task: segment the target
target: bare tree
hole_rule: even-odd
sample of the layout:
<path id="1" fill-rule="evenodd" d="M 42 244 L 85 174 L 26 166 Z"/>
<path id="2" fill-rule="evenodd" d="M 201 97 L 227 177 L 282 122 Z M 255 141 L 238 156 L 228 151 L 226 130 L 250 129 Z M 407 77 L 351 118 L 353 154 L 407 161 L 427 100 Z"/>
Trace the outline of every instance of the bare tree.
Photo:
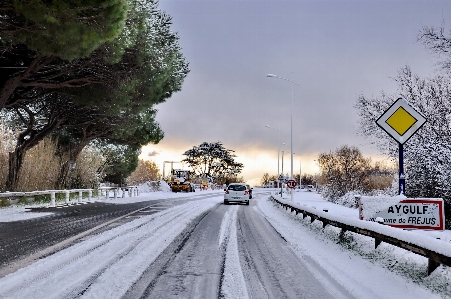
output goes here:
<path id="1" fill-rule="evenodd" d="M 335 199 L 344 195 L 350 191 L 366 191 L 368 183 L 368 179 L 371 162 L 370 158 L 364 158 L 362 154 L 358 148 L 344 145 L 332 153 L 323 153 L 319 155 L 318 161 L 321 171 L 321 180 L 324 190 L 324 196 L 333 199 Z"/>

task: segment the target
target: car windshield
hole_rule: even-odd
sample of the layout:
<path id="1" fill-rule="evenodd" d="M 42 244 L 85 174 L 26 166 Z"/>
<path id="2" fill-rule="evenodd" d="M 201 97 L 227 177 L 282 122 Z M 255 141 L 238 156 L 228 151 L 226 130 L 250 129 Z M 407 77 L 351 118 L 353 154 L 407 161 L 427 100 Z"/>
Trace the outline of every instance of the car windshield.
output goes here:
<path id="1" fill-rule="evenodd" d="M 247 188 L 243 185 L 231 185 L 227 188 L 230 190 L 235 191 L 245 191 L 246 189 Z"/>

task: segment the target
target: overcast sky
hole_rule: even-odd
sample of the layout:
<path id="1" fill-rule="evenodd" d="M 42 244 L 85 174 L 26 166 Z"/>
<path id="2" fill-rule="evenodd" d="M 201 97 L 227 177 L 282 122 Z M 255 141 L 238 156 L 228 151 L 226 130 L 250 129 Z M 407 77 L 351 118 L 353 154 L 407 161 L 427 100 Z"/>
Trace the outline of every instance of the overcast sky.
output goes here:
<path id="1" fill-rule="evenodd" d="M 178 32 L 183 53 L 190 65 L 190 71 L 180 91 L 158 107 L 157 119 L 165 133 L 165 138 L 157 145 L 152 145 L 144 148 L 142 157 L 152 158 L 162 169 L 164 160 L 180 161 L 184 151 L 205 141 L 210 142 L 221 141 L 227 149 L 236 150 L 237 160 L 246 164 L 242 175 L 249 181 L 261 177 L 264 172 L 277 173 L 278 132 L 264 127 L 268 125 L 284 130 L 280 135 L 281 150 L 285 150 L 284 173 L 289 172 L 290 130 L 290 114 L 292 105 L 293 123 L 293 151 L 302 156 L 302 172 L 316 172 L 314 160 L 319 153 L 332 151 L 343 145 L 358 146 L 366 157 L 379 154 L 361 137 L 357 136 L 357 111 L 352 107 L 360 94 L 367 96 L 378 95 L 382 90 L 388 93 L 396 93 L 396 85 L 393 79 L 401 68 L 407 65 L 416 73 L 427 77 L 436 70 L 436 58 L 417 41 L 418 32 L 425 26 L 451 28 L 451 0 L 415 1 L 411 0 L 373 1 L 289 1 L 175 0 L 160 0 L 159 7 L 173 17 L 173 30 Z M 265 77 L 269 72 L 296 82 L 301 86 L 279 79 Z M 295 155 L 294 172 L 299 173 L 299 156 Z"/>

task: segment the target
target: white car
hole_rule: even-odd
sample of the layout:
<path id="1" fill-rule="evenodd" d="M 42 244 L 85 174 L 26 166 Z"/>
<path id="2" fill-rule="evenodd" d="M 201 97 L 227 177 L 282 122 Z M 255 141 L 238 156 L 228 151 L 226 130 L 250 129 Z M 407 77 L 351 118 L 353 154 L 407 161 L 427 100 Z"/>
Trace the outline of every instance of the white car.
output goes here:
<path id="1" fill-rule="evenodd" d="M 224 198 L 224 204 L 226 205 L 230 203 L 231 202 L 244 203 L 249 206 L 249 190 L 246 185 L 247 184 L 239 183 L 232 183 L 225 189 L 223 190 L 225 191 Z"/>

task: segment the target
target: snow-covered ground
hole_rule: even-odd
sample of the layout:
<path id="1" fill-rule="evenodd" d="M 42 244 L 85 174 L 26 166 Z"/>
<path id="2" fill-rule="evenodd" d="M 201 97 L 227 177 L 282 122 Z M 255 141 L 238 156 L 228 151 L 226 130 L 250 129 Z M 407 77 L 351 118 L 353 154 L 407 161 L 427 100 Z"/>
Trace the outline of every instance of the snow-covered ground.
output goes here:
<path id="1" fill-rule="evenodd" d="M 94 283 L 83 296 L 87 298 L 119 298 L 140 274 L 187 225 L 191 220 L 222 200 L 222 191 L 204 191 L 193 193 L 175 193 L 163 192 L 145 193 L 137 197 L 99 200 L 119 204 L 136 201 L 182 198 L 194 196 L 201 198 L 133 221 L 112 229 L 38 261 L 0 279 L 0 298 L 60 298 L 68 296 L 84 285 L 87 276 L 95 278 Z M 319 280 L 324 280 L 323 270 L 325 271 L 357 298 L 451 298 L 451 270 L 442 265 L 429 276 L 425 276 L 427 269 L 427 259 L 423 257 L 388 244 L 382 243 L 374 250 L 374 239 L 348 232 L 343 241 L 339 241 L 339 229 L 329 226 L 323 229 L 321 223 L 317 222 L 310 223 L 310 219 L 304 219 L 277 206 L 264 195 L 259 198 L 258 193 L 269 190 L 253 188 L 258 202 L 253 208 L 263 215 L 306 263 L 309 268 Z M 236 245 L 233 241 L 228 243 L 223 290 L 227 298 L 245 297 L 246 289 L 239 271 L 240 267 Z M 329 214 L 351 219 L 358 219 L 358 211 L 331 203 L 323 199 L 316 192 L 296 192 L 294 200 L 298 204 L 314 207 L 318 210 L 327 209 Z M 40 216 L 43 213 L 29 213 L 22 207 L 0 208 L 0 221 L 11 221 Z M 230 206 L 230 212 L 224 217 L 221 232 L 220 241 L 225 238 L 236 238 L 236 228 L 229 223 L 235 223 L 237 208 L 249 208 L 245 206 Z M 441 242 L 451 242 L 451 235 L 450 231 L 438 232 L 428 232 L 413 231 L 409 233 L 439 238 Z M 204 195 L 215 195 L 219 196 L 202 199 Z M 144 250 L 147 254 L 141 255 Z"/>
<path id="2" fill-rule="evenodd" d="M 193 193 L 173 193 L 168 190 L 156 192 L 144 192 L 147 190 L 144 186 L 141 190 L 140 196 L 130 197 L 127 195 L 123 199 L 120 193 L 116 199 L 113 198 L 112 192 L 109 199 L 104 196 L 100 196 L 92 198 L 92 201 L 96 201 L 114 204 L 123 204 L 146 201 L 170 199 L 193 196 L 201 196 L 206 194 L 222 192 L 219 190 L 198 191 Z M 7 222 L 23 220 L 47 216 L 52 213 L 38 213 L 30 212 L 29 208 L 44 207 L 50 206 L 50 203 L 33 203 L 26 205 L 13 205 L 6 207 L 0 207 L 0 222 Z M 64 200 L 56 203 L 57 204 L 64 204 Z M 75 199 L 72 203 L 76 203 Z M 83 201 L 87 200 L 85 197 Z"/>
<path id="3" fill-rule="evenodd" d="M 421 256 L 382 242 L 375 250 L 373 238 L 347 232 L 344 241 L 339 240 L 340 229 L 330 226 L 323 229 L 321 222 L 316 221 L 311 224 L 309 218 L 302 219 L 301 214 L 296 215 L 269 201 L 259 201 L 258 206 L 267 219 L 291 245 L 303 255 L 316 262 L 339 282 L 348 288 L 353 288 L 348 290 L 358 298 L 451 298 L 451 271 L 449 267 L 441 266 L 434 271 L 430 276 L 426 276 L 427 272 L 428 260 Z M 358 210 L 344 207 L 324 200 L 317 192 L 295 192 L 294 202 L 300 206 L 313 208 L 319 211 L 327 209 L 329 214 L 345 219 L 359 219 Z M 416 230 L 408 232 L 413 240 L 420 238 L 427 239 L 431 237 L 435 242 L 438 237 L 441 242 L 450 244 L 451 240 L 451 231 L 422 231 Z M 289 200 L 289 196 L 285 196 L 285 200 Z M 440 246 L 449 248 L 451 246 Z"/>

